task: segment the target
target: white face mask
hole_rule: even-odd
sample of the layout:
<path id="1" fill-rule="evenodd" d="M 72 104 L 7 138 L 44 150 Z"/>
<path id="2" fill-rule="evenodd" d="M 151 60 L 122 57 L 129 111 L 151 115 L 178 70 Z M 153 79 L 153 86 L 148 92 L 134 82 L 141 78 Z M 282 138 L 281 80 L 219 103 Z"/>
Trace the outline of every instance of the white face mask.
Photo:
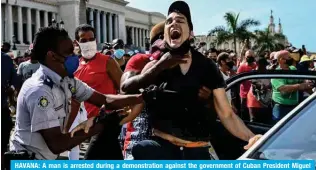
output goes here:
<path id="1" fill-rule="evenodd" d="M 83 57 L 86 59 L 90 59 L 94 57 L 97 52 L 97 46 L 96 41 L 91 41 L 83 43 L 78 43 L 80 47 L 82 56 Z"/>

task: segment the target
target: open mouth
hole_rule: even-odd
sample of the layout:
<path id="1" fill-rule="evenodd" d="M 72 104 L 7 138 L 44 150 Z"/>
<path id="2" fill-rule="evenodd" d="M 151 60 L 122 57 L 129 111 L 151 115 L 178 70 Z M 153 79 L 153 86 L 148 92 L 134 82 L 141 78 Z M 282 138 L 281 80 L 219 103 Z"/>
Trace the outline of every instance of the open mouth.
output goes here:
<path id="1" fill-rule="evenodd" d="M 175 29 L 171 31 L 170 36 L 171 40 L 176 40 L 180 38 L 181 36 L 181 32 L 178 30 Z"/>

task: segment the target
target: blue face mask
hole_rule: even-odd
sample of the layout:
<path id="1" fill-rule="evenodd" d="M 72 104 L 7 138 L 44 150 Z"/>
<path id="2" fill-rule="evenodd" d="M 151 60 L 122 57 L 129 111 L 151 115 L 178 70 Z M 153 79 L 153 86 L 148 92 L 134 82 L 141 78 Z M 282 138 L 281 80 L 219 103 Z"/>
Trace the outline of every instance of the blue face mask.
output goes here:
<path id="1" fill-rule="evenodd" d="M 77 69 L 79 66 L 79 57 L 76 55 L 72 55 L 67 57 L 66 58 L 64 65 L 68 74 L 68 77 L 72 78 L 74 77 L 74 73 Z"/>
<path id="2" fill-rule="evenodd" d="M 118 59 L 120 59 L 124 56 L 125 52 L 123 49 L 117 49 L 119 50 L 115 50 L 114 53 L 114 57 Z"/>

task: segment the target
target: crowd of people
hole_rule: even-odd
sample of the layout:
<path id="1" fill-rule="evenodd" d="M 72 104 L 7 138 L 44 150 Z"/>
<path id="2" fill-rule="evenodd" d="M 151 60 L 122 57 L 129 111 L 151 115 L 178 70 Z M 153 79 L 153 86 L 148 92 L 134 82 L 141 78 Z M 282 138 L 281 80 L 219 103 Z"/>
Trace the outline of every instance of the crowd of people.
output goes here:
<path id="1" fill-rule="evenodd" d="M 86 24 L 76 27 L 75 40 L 71 40 L 65 30 L 54 27 L 41 28 L 36 34 L 32 46 L 24 53 L 29 60 L 15 65 L 8 53 L 10 49 L 6 43 L 1 48 L 2 68 L 2 154 L 7 161 L 20 158 L 27 159 L 56 159 L 61 152 L 69 151 L 69 159 L 79 160 L 80 143 L 89 140 L 89 146 L 84 158 L 88 160 L 121 160 L 125 159 L 146 160 L 219 159 L 210 141 L 212 126 L 218 117 L 226 129 L 233 135 L 250 143 L 244 148 L 247 149 L 262 136 L 253 134 L 237 116 L 248 116 L 249 120 L 267 123 L 280 120 L 305 97 L 302 92 L 313 93 L 314 82 L 282 79 L 246 81 L 241 84 L 239 89 L 225 92 L 225 81 L 236 74 L 253 71 L 280 70 L 306 70 L 315 71 L 315 58 L 309 56 L 302 50 L 290 48 L 281 51 L 258 54 L 244 46 L 240 55 L 231 50 L 220 51 L 213 48 L 201 53 L 192 47 L 193 27 L 189 6 L 184 1 L 176 1 L 169 7 L 167 20 L 152 27 L 150 35 L 151 50 L 144 53 L 126 50 L 123 40 L 117 39 L 105 44 L 103 49 L 98 51 L 94 27 Z M 241 107 L 240 111 L 234 106 L 237 95 L 241 98 Z M 12 124 L 11 112 L 16 112 L 16 123 Z M 10 134 L 13 127 L 14 131 Z"/>
<path id="2" fill-rule="evenodd" d="M 261 79 L 257 80 L 245 81 L 241 83 L 239 91 L 239 96 L 241 100 L 241 105 L 240 112 L 245 120 L 253 121 L 261 123 L 273 124 L 282 118 L 309 95 L 315 91 L 315 82 L 307 80 L 305 81 L 301 80 L 281 79 Z M 250 49 L 243 47 L 242 51 L 239 58 L 232 50 L 225 50 L 225 52 L 217 52 L 217 50 L 213 48 L 207 51 L 203 52 L 205 56 L 215 61 L 218 65 L 223 74 L 224 79 L 227 79 L 233 75 L 252 71 L 265 72 L 269 70 L 296 70 L 299 72 L 316 71 L 316 56 L 311 56 L 307 55 L 307 52 L 301 49 L 297 49 L 294 47 L 288 47 L 284 50 L 272 52 L 268 51 L 263 54 L 255 54 L 255 52 Z M 230 99 L 232 95 L 236 98 L 236 95 L 229 91 L 227 95 Z"/>

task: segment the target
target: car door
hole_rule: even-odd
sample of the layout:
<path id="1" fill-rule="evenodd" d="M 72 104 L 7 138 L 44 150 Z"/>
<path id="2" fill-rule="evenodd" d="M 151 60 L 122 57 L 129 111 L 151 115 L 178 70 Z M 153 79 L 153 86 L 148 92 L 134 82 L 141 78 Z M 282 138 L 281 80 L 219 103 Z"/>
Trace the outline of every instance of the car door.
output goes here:
<path id="1" fill-rule="evenodd" d="M 245 116 L 245 114 L 241 113 L 241 100 L 239 96 L 239 92 L 240 84 L 245 81 L 248 81 L 264 79 L 288 79 L 305 81 L 308 80 L 316 82 L 316 72 L 310 72 L 302 73 L 295 71 L 272 71 L 262 72 L 252 71 L 254 72 L 243 73 L 235 76 L 231 78 L 226 81 L 227 86 L 226 91 L 230 90 L 235 93 L 232 102 L 237 111 L 237 114 L 249 129 L 255 134 L 263 134 L 269 130 L 276 122 L 264 122 L 254 121 L 250 121 L 248 116 Z M 245 151 L 243 148 L 247 143 L 230 134 L 224 127 L 218 119 L 214 128 L 216 128 L 211 141 L 220 159 L 228 160 L 232 160 L 236 159 L 242 155 Z M 269 109 L 265 110 L 262 114 L 272 114 L 272 105 Z"/>

